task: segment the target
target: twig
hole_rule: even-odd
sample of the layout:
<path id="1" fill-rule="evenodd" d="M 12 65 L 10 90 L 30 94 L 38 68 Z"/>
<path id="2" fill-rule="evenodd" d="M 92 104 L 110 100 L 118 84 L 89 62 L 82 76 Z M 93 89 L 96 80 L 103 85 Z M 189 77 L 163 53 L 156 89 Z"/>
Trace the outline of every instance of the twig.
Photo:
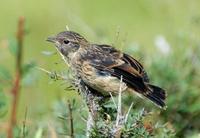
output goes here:
<path id="1" fill-rule="evenodd" d="M 11 90 L 11 92 L 13 95 L 11 114 L 10 119 L 10 123 L 9 125 L 7 134 L 8 138 L 13 138 L 13 128 L 15 127 L 16 123 L 17 106 L 18 102 L 19 95 L 20 89 L 20 85 L 22 74 L 21 68 L 22 64 L 22 56 L 23 46 L 24 30 L 24 24 L 25 20 L 24 17 L 20 17 L 18 23 L 18 28 L 16 36 L 18 45 L 18 48 L 16 60 L 16 71 L 15 78 L 13 86 Z"/>
<path id="2" fill-rule="evenodd" d="M 111 92 L 109 92 L 109 93 L 114 104 L 116 109 L 117 109 L 117 105 L 115 101 Z"/>
<path id="3" fill-rule="evenodd" d="M 40 67 L 36 67 L 36 69 L 37 69 L 44 72 L 48 75 L 52 76 L 53 75 L 56 79 L 61 80 L 67 80 L 67 78 L 66 78 L 61 75 L 54 72 L 51 72 L 45 69 Z"/>
<path id="4" fill-rule="evenodd" d="M 72 109 L 70 101 L 68 100 L 69 116 L 70 124 L 70 134 L 71 138 L 74 138 L 74 131 L 73 122 Z"/>
<path id="5" fill-rule="evenodd" d="M 25 117 L 23 123 L 22 134 L 22 138 L 25 138 L 26 136 L 26 129 L 25 131 L 26 127 L 26 122 L 28 109 L 27 106 L 25 112 Z"/>
<path id="6" fill-rule="evenodd" d="M 116 124 L 117 127 L 119 125 L 122 113 L 121 108 L 121 100 L 122 86 L 122 76 L 121 76 L 119 90 L 118 103 L 117 115 Z"/>
<path id="7" fill-rule="evenodd" d="M 66 30 L 69 31 L 70 30 L 68 25 L 66 25 Z"/>
<path id="8" fill-rule="evenodd" d="M 94 120 L 92 116 L 92 114 L 93 113 L 89 112 L 87 121 L 87 125 L 86 136 L 87 138 L 90 137 L 91 128 L 92 128 L 94 124 Z"/>
<path id="9" fill-rule="evenodd" d="M 112 46 L 116 46 L 118 44 L 120 32 L 120 26 L 118 26 L 115 33 L 116 33 L 115 36 L 114 41 L 112 45 Z"/>
<path id="10" fill-rule="evenodd" d="M 127 119 L 128 121 L 128 116 L 130 112 L 130 110 L 131 110 L 133 106 L 133 102 L 132 102 L 125 117 L 124 125 L 125 123 L 126 125 Z"/>
<path id="11" fill-rule="evenodd" d="M 58 48 L 56 48 L 56 49 L 64 61 L 67 66 L 70 66 L 67 61 L 67 60 L 64 55 L 63 56 Z"/>
<path id="12" fill-rule="evenodd" d="M 36 67 L 36 69 L 40 70 L 48 74 L 49 76 L 51 73 L 51 72 L 45 69 L 40 67 Z"/>

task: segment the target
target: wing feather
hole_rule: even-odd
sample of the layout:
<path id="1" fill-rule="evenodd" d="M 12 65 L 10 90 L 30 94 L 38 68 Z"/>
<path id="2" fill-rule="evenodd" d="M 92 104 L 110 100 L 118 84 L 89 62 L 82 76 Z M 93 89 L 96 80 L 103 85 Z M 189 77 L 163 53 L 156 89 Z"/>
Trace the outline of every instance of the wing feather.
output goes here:
<path id="1" fill-rule="evenodd" d="M 126 54 L 123 54 L 122 60 L 123 60 L 128 64 L 129 64 L 140 73 L 143 78 L 143 79 L 145 82 L 149 82 L 149 80 L 148 76 L 146 72 L 141 64 L 141 62 L 140 64 L 137 60 L 130 56 Z"/>
<path id="2" fill-rule="evenodd" d="M 95 46 L 90 49 L 86 51 L 88 51 L 88 53 L 84 55 L 83 54 L 83 58 L 88 60 L 88 63 L 95 69 L 97 74 L 104 74 L 101 76 L 106 77 L 108 77 L 110 75 L 116 77 L 120 80 L 122 76 L 123 82 L 124 82 L 131 88 L 149 99 L 159 106 L 164 108 L 165 104 L 164 101 L 166 97 L 165 96 L 165 92 L 163 89 L 153 85 L 149 84 L 149 79 L 143 67 L 137 60 L 130 56 L 121 52 L 110 46 L 106 45 L 92 45 Z M 108 73 L 109 75 L 107 76 Z"/>
<path id="3" fill-rule="evenodd" d="M 117 77 L 119 80 L 122 76 L 124 82 L 126 82 L 130 87 L 136 91 L 141 93 L 141 94 L 146 91 L 148 89 L 145 83 L 144 84 L 143 71 L 142 73 L 143 68 L 141 64 L 135 60 L 132 59 L 127 55 L 120 52 L 115 49 L 114 48 L 107 45 L 100 45 L 102 46 L 98 46 L 98 53 L 96 55 L 94 51 L 92 52 L 95 56 L 92 57 L 90 62 L 92 66 L 101 71 L 106 71 L 110 73 L 111 75 Z M 100 53 L 101 53 L 101 55 L 97 55 Z M 100 57 L 101 59 L 98 58 Z"/>

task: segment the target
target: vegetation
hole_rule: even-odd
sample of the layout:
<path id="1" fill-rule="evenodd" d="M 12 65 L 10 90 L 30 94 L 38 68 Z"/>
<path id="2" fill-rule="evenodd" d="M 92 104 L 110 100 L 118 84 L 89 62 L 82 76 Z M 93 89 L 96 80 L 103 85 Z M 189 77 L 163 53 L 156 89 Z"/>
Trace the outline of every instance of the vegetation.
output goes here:
<path id="1" fill-rule="evenodd" d="M 0 137 L 6 137 L 11 124 L 13 131 L 13 137 L 36 137 L 34 138 L 48 137 L 57 138 L 69 136 L 74 137 L 85 137 L 88 117 L 88 109 L 85 100 L 73 89 L 65 78 L 70 77 L 66 66 L 54 48 L 45 43 L 46 37 L 57 32 L 64 30 L 67 24 L 70 29 L 78 32 L 93 42 L 111 44 L 118 48 L 132 55 L 143 63 L 153 83 L 166 89 L 168 94 L 167 101 L 167 110 L 161 110 L 149 102 L 135 97 L 131 97 L 127 95 L 122 95 L 122 114 L 125 115 L 129 109 L 130 105 L 133 105 L 128 115 L 128 122 L 122 125 L 121 134 L 125 137 L 133 136 L 144 137 L 183 137 L 194 138 L 199 137 L 200 131 L 200 96 L 199 92 L 200 86 L 199 72 L 200 66 L 200 32 L 199 28 L 200 22 L 199 8 L 200 2 L 196 0 L 190 2 L 186 0 L 168 1 L 159 0 L 156 2 L 147 0 L 135 1 L 130 0 L 121 2 L 101 0 L 103 1 L 80 0 L 76 1 L 69 0 L 53 1 L 44 0 L 39 2 L 22 0 L 2 0 L 0 7 L 1 11 L 0 34 Z M 108 135 L 104 132 L 111 130 L 116 123 L 117 113 L 116 107 L 112 99 L 104 104 L 107 114 L 103 120 L 99 120 L 97 126 L 92 129 L 91 136 L 96 137 L 102 131 L 101 135 Z M 16 37 L 16 33 L 19 29 L 18 22 L 20 15 L 25 17 L 22 54 L 20 87 L 18 95 L 16 108 L 13 104 L 15 97 L 11 92 L 16 83 L 16 68 L 17 56 L 19 53 L 19 37 Z M 16 122 L 11 120 L 13 106 L 17 109 L 16 116 Z M 118 104 L 118 96 L 113 100 Z"/>

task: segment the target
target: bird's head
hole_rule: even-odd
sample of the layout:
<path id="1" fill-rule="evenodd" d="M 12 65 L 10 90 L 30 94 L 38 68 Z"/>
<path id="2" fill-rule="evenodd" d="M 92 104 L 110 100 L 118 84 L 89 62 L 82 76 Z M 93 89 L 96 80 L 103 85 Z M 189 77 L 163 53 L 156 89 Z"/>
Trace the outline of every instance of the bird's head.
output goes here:
<path id="1" fill-rule="evenodd" d="M 57 48 L 61 53 L 63 55 L 67 57 L 71 54 L 75 53 L 76 52 L 82 47 L 87 46 L 88 42 L 86 39 L 79 34 L 75 32 L 71 31 L 63 31 L 65 32 L 61 32 L 54 36 L 51 36 L 47 38 L 47 41 L 54 43 Z"/>

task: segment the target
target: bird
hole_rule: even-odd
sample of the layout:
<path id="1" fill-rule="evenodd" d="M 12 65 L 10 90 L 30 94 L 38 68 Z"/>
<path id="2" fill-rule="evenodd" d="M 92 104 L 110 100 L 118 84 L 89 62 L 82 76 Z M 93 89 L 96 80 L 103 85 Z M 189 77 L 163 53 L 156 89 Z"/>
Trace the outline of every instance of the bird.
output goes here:
<path id="1" fill-rule="evenodd" d="M 87 40 L 81 35 L 73 31 L 63 31 L 56 35 L 50 36 L 47 39 L 48 42 L 54 43 L 55 47 L 66 61 L 75 77 L 80 78 L 90 92 L 105 97 L 109 97 L 111 94 L 115 96 L 119 94 L 119 90 L 120 88 L 123 95 L 126 91 L 130 92 L 134 95 L 135 93 L 141 97 L 145 97 L 142 99 L 148 99 L 163 110 L 166 106 L 165 102 L 166 94 L 165 90 L 161 88 L 150 83 L 147 73 L 144 69 L 143 65 L 137 60 L 131 56 L 117 49 L 112 46 L 105 44 L 98 44 L 92 43 Z"/>

